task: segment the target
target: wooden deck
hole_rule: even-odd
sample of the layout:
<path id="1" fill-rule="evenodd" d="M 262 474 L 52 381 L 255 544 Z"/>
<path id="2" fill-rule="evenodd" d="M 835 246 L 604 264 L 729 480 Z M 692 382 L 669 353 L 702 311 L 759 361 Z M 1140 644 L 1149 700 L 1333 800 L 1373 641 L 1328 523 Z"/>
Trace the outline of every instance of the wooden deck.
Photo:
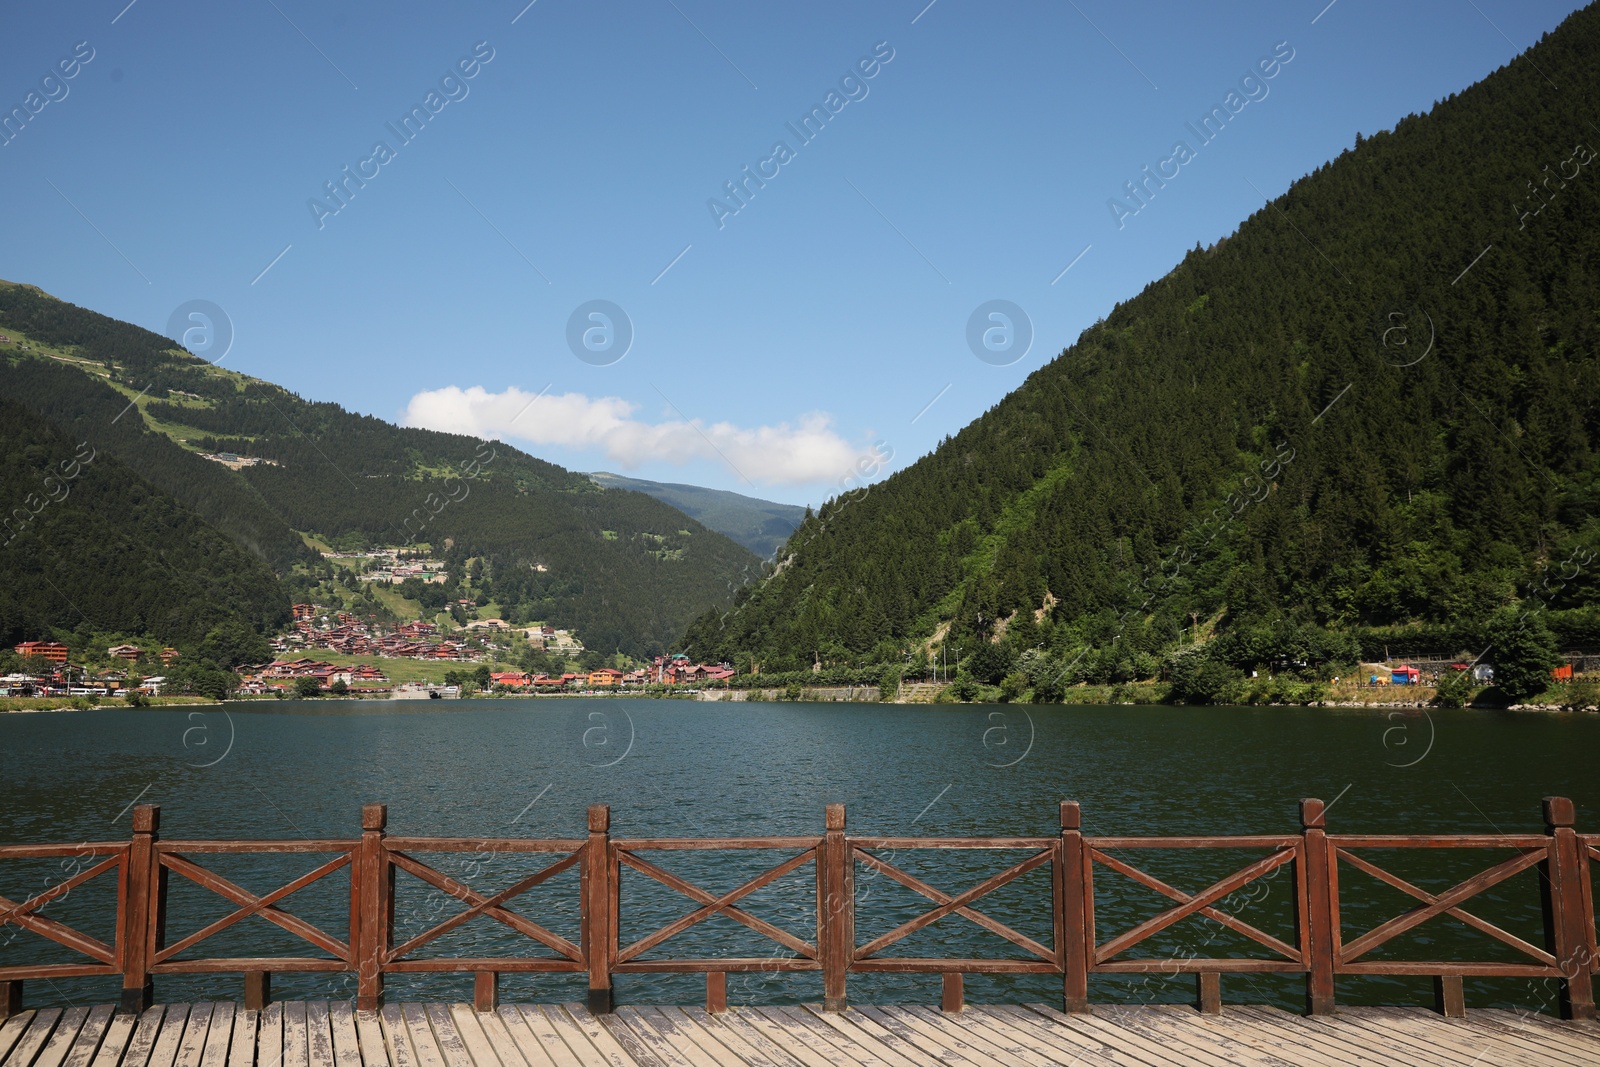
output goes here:
<path id="1" fill-rule="evenodd" d="M 506 1005 L 482 1014 L 466 1004 L 408 1003 L 357 1014 L 348 1003 L 290 1001 L 252 1012 L 228 1002 L 154 1006 L 138 1016 L 114 1013 L 112 1005 L 22 1011 L 0 1026 L 0 1067 L 554 1067 L 658 1065 L 665 1067 L 742 1067 L 766 1063 L 788 1067 L 905 1067 L 931 1063 L 1009 1067 L 1082 1064 L 1127 1067 L 1239 1067 L 1425 1065 L 1432 1067 L 1572 1067 L 1600 1064 L 1600 1025 L 1480 1009 L 1464 1019 L 1448 1019 L 1422 1009 L 1346 1008 L 1333 1016 L 1307 1018 L 1266 1007 L 1229 1007 L 1209 1017 L 1179 1006 L 1098 1006 L 1092 1015 L 1065 1015 L 1046 1006 L 971 1005 L 957 1015 L 919 1007 L 855 1007 L 837 1014 L 806 1007 L 739 1008 L 713 1016 L 698 1008 L 624 1007 L 609 1015 L 593 1015 L 581 1005 Z"/>

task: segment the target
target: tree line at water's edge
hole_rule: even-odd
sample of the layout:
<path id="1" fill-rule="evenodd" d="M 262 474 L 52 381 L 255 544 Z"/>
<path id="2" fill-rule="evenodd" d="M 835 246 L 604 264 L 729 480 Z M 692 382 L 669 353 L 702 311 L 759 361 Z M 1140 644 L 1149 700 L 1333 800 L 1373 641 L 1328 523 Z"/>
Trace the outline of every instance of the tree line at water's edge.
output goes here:
<path id="1" fill-rule="evenodd" d="M 1508 696 L 1541 691 L 1557 649 L 1600 649 L 1600 152 L 1584 101 L 1600 98 L 1600 9 L 1574 14 L 1526 56 L 1323 165 L 1209 248 L 1195 247 L 1172 272 L 1117 308 L 990 410 L 916 463 L 874 486 L 830 501 L 803 522 L 760 582 L 696 621 L 683 640 L 691 655 L 775 671 L 877 664 L 905 668 L 931 653 L 956 659 L 971 680 L 1058 700 L 1067 687 L 1164 677 L 1175 699 L 1218 700 L 1238 693 L 1254 672 L 1311 682 L 1386 656 L 1486 656 Z"/>

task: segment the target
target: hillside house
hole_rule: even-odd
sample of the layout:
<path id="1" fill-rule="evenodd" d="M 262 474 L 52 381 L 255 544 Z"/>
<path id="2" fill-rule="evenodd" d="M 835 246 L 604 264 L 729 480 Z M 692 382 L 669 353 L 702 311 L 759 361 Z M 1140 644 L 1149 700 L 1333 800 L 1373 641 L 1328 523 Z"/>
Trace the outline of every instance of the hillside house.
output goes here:
<path id="1" fill-rule="evenodd" d="M 39 657 L 53 663 L 65 663 L 69 652 L 68 646 L 54 641 L 25 641 L 14 646 L 15 653 L 23 657 Z"/>

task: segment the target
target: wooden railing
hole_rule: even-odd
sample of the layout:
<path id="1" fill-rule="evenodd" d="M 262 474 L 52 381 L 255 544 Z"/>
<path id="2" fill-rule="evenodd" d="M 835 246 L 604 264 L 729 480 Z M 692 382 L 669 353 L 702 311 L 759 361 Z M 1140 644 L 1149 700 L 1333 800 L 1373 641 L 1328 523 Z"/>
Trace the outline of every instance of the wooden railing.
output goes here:
<path id="1" fill-rule="evenodd" d="M 500 973 L 537 972 L 587 974 L 590 1009 L 612 1010 L 612 976 L 619 973 L 704 972 L 709 1009 L 724 1010 L 728 973 L 821 971 L 826 1011 L 844 1010 L 849 973 L 940 973 L 945 1010 L 961 1010 L 964 973 L 1053 974 L 1061 978 L 1065 1011 L 1088 1012 L 1090 974 L 1195 974 L 1201 1011 L 1220 1011 L 1222 974 L 1303 974 L 1308 1014 L 1332 1013 L 1338 975 L 1417 975 L 1433 977 L 1439 1011 L 1464 1014 L 1463 977 L 1478 976 L 1558 980 L 1563 1018 L 1593 1018 L 1597 960 L 1593 865 L 1600 862 L 1600 835 L 1578 835 L 1569 799 L 1545 798 L 1543 834 L 1328 835 L 1322 801 L 1301 801 L 1301 833 L 1245 836 L 1113 837 L 1084 835 L 1077 803 L 1062 803 L 1058 836 L 1005 838 L 847 837 L 843 805 L 828 805 L 820 837 L 612 839 L 606 805 L 590 808 L 586 839 L 480 839 L 389 836 L 385 805 L 366 805 L 356 839 L 248 841 L 162 841 L 156 806 L 136 807 L 131 841 L 72 845 L 0 845 L 0 862 L 73 857 L 73 874 L 20 903 L 0 895 L 0 927 L 16 926 L 84 957 L 67 962 L 8 963 L 0 945 L 0 1019 L 19 1009 L 24 980 L 121 975 L 123 1010 L 137 1011 L 151 1004 L 155 975 L 241 973 L 247 1007 L 264 1007 L 274 972 L 340 972 L 353 976 L 358 1010 L 374 1010 L 383 1002 L 385 975 L 422 972 L 472 973 L 479 1010 L 495 1007 Z M 1454 918 L 1509 950 L 1516 960 L 1373 958 L 1376 951 L 1426 922 Z M 1371 858 L 1419 849 L 1505 850 L 1511 855 L 1442 892 L 1428 892 Z M 890 859 L 924 850 L 1016 851 L 1021 858 L 975 885 L 954 891 L 937 888 Z M 785 858 L 729 891 L 715 894 L 646 857 L 671 852 L 738 854 L 755 850 L 785 853 Z M 1132 863 L 1127 856 L 1175 850 L 1252 851 L 1264 854 L 1194 893 L 1179 889 Z M 1519 937 L 1465 909 L 1466 902 L 1531 868 L 1544 922 L 1542 944 Z M 782 950 L 766 957 L 652 956 L 674 938 L 717 915 L 735 921 Z M 933 957 L 884 954 L 914 934 L 956 915 L 1006 942 L 1008 957 Z M 424 861 L 441 853 L 548 854 L 551 863 L 488 895 Z M 931 902 L 927 910 L 864 942 L 857 939 L 857 873 L 894 882 Z M 313 868 L 264 895 L 255 895 L 201 862 L 207 856 L 275 854 L 326 857 Z M 786 875 L 809 868 L 815 875 L 815 925 L 797 933 L 761 917 L 740 904 Z M 45 907 L 114 872 L 117 882 L 114 944 L 43 915 Z M 1418 905 L 1367 930 L 1349 930 L 1341 917 L 1341 877 L 1358 871 L 1416 900 Z M 305 944 L 314 954 L 268 958 L 200 955 L 207 940 L 252 916 L 267 920 Z M 1238 936 L 1254 953 L 1245 956 L 1139 955 L 1134 950 L 1191 917 L 1210 920 Z M 494 920 L 527 940 L 527 955 L 418 957 L 417 951 L 479 917 Z M 687 914 L 622 944 L 623 871 L 638 884 L 670 890 L 695 905 Z M 575 867 L 579 876 L 576 942 L 512 907 L 518 896 Z M 396 872 L 405 872 L 463 905 L 463 909 L 396 944 Z M 1292 928 L 1275 935 L 1219 906 L 1247 887 L 1261 887 L 1285 871 L 1292 872 Z M 1048 944 L 979 909 L 982 899 L 1038 870 L 1049 870 L 1050 889 L 1034 896 L 1034 920 L 1052 930 Z M 349 868 L 348 925 L 331 932 L 285 910 L 284 899 Z M 172 874 L 232 903 L 236 910 L 177 938 L 166 931 Z M 1101 930 L 1095 903 L 1115 892 L 1113 874 L 1173 901 L 1171 906 L 1118 931 Z"/>

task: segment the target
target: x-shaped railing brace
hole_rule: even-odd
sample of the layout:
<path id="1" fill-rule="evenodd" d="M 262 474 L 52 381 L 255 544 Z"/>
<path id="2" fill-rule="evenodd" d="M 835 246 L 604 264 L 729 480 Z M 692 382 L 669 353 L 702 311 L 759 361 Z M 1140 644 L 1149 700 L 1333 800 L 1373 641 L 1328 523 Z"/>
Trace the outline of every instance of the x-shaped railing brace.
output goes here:
<path id="1" fill-rule="evenodd" d="M 66 895 L 80 885 L 117 866 L 122 861 L 123 855 L 119 853 L 82 871 L 60 884 L 51 888 L 20 904 L 0 895 L 0 925 L 10 922 L 106 964 L 116 964 L 116 953 L 114 948 L 97 939 L 51 919 L 33 913 L 55 900 Z"/>
<path id="2" fill-rule="evenodd" d="M 263 896 L 253 894 L 220 875 L 174 853 L 163 853 L 160 858 L 161 864 L 219 895 L 241 906 L 237 911 L 156 952 L 151 962 L 161 963 L 221 930 L 247 917 L 257 914 L 347 963 L 352 961 L 349 947 L 310 923 L 275 907 L 276 902 L 350 863 L 351 853 L 343 853 L 312 871 Z"/>
<path id="3" fill-rule="evenodd" d="M 1432 894 L 1344 849 L 1337 849 L 1337 856 L 1358 869 L 1425 903 L 1424 907 L 1415 908 L 1386 922 L 1342 947 L 1338 957 L 1339 964 L 1345 964 L 1438 914 L 1447 914 L 1549 966 L 1556 966 L 1555 956 L 1456 906 L 1460 902 L 1477 894 L 1544 860 L 1548 850 L 1539 848 L 1526 851 L 1462 882 L 1441 894 Z"/>
<path id="4" fill-rule="evenodd" d="M 1196 895 L 1187 894 L 1097 849 L 1091 850 L 1093 859 L 1178 902 L 1180 906 L 1160 913 L 1096 948 L 1095 963 L 1105 962 L 1133 945 L 1191 915 L 1199 914 L 1247 936 L 1295 962 L 1303 962 L 1300 952 L 1290 945 L 1227 913 L 1210 906 L 1273 869 L 1295 860 L 1297 853 L 1294 848 L 1285 848 L 1218 881 Z"/>
<path id="5" fill-rule="evenodd" d="M 967 905 L 973 901 L 1030 871 L 1050 862 L 1054 853 L 1046 850 L 1026 859 L 955 896 L 944 893 L 859 847 L 854 849 L 855 856 L 863 862 L 939 905 L 935 908 L 882 935 L 855 951 L 855 959 L 865 959 L 892 943 L 951 914 L 958 914 L 1046 960 L 1058 962 L 1057 953 Z"/>
<path id="6" fill-rule="evenodd" d="M 580 860 L 583 854 L 581 850 L 571 854 L 491 896 L 484 896 L 466 885 L 400 852 L 389 852 L 391 863 L 471 906 L 388 952 L 384 962 L 394 962 L 423 944 L 452 930 L 478 915 L 486 915 L 551 948 L 574 962 L 582 962 L 582 952 L 578 946 L 540 925 L 501 906 L 507 900 L 570 868 Z"/>
<path id="7" fill-rule="evenodd" d="M 670 888 L 702 904 L 699 908 L 618 952 L 617 963 L 627 962 L 692 926 L 717 914 L 723 914 L 796 952 L 806 959 L 817 959 L 816 948 L 784 930 L 733 905 L 737 901 L 812 860 L 818 852 L 814 847 L 762 873 L 719 897 L 626 850 L 618 849 L 615 854 L 618 860 L 638 870 Z"/>

